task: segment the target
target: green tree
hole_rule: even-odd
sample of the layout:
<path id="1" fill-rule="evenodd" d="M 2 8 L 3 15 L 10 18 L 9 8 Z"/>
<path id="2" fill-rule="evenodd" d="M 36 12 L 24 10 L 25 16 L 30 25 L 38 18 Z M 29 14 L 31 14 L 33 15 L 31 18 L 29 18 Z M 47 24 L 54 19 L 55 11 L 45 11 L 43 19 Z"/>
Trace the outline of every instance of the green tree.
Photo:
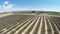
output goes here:
<path id="1" fill-rule="evenodd" d="M 35 13 L 35 11 L 32 11 L 32 13 Z"/>

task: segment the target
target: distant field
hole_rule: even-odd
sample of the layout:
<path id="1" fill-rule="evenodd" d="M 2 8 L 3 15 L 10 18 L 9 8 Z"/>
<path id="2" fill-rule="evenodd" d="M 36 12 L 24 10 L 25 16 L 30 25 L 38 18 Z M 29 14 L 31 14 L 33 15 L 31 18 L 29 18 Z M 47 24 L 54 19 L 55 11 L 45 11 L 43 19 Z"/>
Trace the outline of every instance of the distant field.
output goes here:
<path id="1" fill-rule="evenodd" d="M 53 15 L 60 16 L 60 13 L 51 13 L 49 14 L 47 15 Z"/>

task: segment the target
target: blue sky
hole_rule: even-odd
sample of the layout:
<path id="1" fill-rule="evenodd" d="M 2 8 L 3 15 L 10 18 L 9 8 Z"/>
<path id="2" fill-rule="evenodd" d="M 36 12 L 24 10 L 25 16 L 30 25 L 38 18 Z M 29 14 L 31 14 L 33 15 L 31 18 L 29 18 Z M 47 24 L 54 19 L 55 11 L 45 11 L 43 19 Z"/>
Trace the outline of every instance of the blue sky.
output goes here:
<path id="1" fill-rule="evenodd" d="M 0 0 L 0 12 L 4 12 L 13 11 L 17 11 L 21 10 L 19 11 L 30 10 L 40 10 L 51 11 L 55 11 L 59 12 L 60 10 L 60 0 Z"/>

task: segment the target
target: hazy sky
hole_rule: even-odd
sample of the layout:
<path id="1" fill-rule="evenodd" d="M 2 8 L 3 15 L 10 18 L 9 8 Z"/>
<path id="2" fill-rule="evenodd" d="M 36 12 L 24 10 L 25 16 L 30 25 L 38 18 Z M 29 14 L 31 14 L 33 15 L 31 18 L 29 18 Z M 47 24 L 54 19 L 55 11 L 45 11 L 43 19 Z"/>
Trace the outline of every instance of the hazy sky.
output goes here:
<path id="1" fill-rule="evenodd" d="M 60 0 L 0 0 L 0 12 L 12 11 L 21 10 L 21 11 L 24 10 L 40 10 L 53 11 L 58 11 L 59 13 L 60 9 Z"/>

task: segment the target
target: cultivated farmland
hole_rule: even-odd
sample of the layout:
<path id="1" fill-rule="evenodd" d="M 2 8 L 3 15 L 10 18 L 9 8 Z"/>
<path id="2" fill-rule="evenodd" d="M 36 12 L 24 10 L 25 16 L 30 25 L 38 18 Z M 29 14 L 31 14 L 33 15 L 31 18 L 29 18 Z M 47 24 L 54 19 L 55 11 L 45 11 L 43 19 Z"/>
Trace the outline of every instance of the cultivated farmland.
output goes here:
<path id="1" fill-rule="evenodd" d="M 60 34 L 60 17 L 55 17 L 42 15 L 18 15 L 14 14 L 16 15 L 11 15 L 0 18 L 0 34 Z"/>

